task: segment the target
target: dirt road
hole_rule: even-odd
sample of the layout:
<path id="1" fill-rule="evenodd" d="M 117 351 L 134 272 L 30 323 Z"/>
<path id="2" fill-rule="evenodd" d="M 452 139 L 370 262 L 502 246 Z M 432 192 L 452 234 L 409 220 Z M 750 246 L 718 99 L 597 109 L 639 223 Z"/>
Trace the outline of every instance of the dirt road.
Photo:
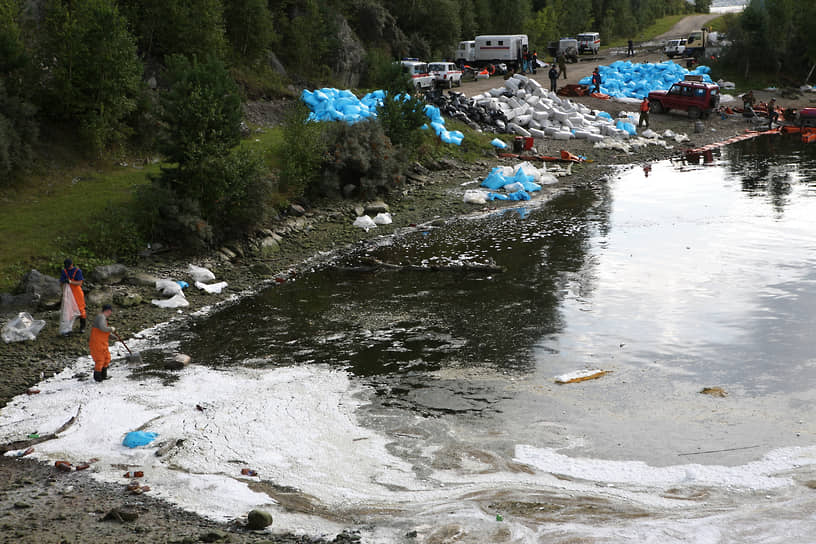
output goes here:
<path id="1" fill-rule="evenodd" d="M 710 21 L 722 15 L 719 13 L 712 14 L 706 14 L 694 15 L 683 18 L 668 31 L 655 37 L 652 41 L 663 41 L 674 38 L 686 37 L 691 31 L 699 29 L 706 25 Z"/>

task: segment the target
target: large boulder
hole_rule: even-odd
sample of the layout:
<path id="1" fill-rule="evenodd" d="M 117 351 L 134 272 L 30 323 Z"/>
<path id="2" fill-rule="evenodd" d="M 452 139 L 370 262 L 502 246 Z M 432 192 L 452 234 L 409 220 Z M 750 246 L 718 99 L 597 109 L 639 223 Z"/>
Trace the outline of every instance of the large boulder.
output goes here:
<path id="1" fill-rule="evenodd" d="M 334 75 L 341 88 L 354 88 L 358 86 L 363 69 L 366 53 L 363 45 L 344 17 L 338 15 L 336 23 L 336 44 L 333 66 Z"/>
<path id="2" fill-rule="evenodd" d="M 126 279 L 126 283 L 136 286 L 144 286 L 155 287 L 156 282 L 159 278 L 153 275 L 143 272 L 136 272 L 128 275 Z"/>
<path id="3" fill-rule="evenodd" d="M 265 528 L 272 524 L 273 520 L 272 515 L 264 510 L 254 509 L 249 512 L 247 516 L 247 528 L 251 530 L 260 530 Z"/>
<path id="4" fill-rule="evenodd" d="M 111 264 L 96 267 L 92 272 L 90 278 L 101 283 L 118 283 L 128 276 L 128 270 L 126 266 L 122 264 Z"/>
<path id="5" fill-rule="evenodd" d="M 32 270 L 23 276 L 17 289 L 18 293 L 29 295 L 34 303 L 43 308 L 55 308 L 60 305 L 62 296 L 62 288 L 58 279 L 41 273 L 35 269 Z"/>
<path id="6" fill-rule="evenodd" d="M 112 289 L 107 287 L 103 288 L 95 289 L 89 292 L 86 297 L 86 303 L 93 308 L 102 306 L 106 304 L 112 304 L 114 295 Z"/>

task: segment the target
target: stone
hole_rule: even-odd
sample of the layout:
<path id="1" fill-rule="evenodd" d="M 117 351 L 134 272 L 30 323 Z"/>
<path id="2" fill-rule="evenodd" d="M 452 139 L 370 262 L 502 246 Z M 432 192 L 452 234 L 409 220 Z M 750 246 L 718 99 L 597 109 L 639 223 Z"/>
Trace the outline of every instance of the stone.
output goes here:
<path id="1" fill-rule="evenodd" d="M 232 260 L 236 258 L 237 257 L 235 253 L 233 251 L 226 247 L 221 247 L 218 251 L 228 260 Z"/>
<path id="2" fill-rule="evenodd" d="M 272 277 L 275 273 L 273 269 L 269 266 L 263 263 L 256 263 L 250 267 L 250 271 L 255 275 L 264 278 Z"/>
<path id="3" fill-rule="evenodd" d="M 213 529 L 199 535 L 199 539 L 201 542 L 210 543 L 228 540 L 229 535 L 223 531 Z"/>
<path id="4" fill-rule="evenodd" d="M 260 254 L 261 257 L 268 257 L 274 254 L 279 252 L 280 248 L 278 241 L 275 237 L 266 237 L 261 241 Z"/>
<path id="5" fill-rule="evenodd" d="M 442 158 L 438 160 L 439 166 L 443 169 L 456 169 L 458 166 L 456 161 L 452 159 L 448 158 Z"/>
<path id="6" fill-rule="evenodd" d="M 244 253 L 243 249 L 239 244 L 235 243 L 234 243 L 227 246 L 236 256 L 244 258 Z"/>
<path id="7" fill-rule="evenodd" d="M 294 215 L 299 217 L 304 215 L 306 212 L 305 208 L 303 206 L 296 204 L 292 203 L 294 204 L 290 204 L 288 209 L 290 214 Z"/>
<path id="8" fill-rule="evenodd" d="M 353 211 L 354 217 L 358 217 L 363 215 L 367 212 L 366 211 L 365 207 L 358 205 L 354 207 Z"/>
<path id="9" fill-rule="evenodd" d="M 102 519 L 102 521 L 116 521 L 121 523 L 128 522 L 132 522 L 138 520 L 139 514 L 133 511 L 115 508 L 109 511 Z"/>
<path id="10" fill-rule="evenodd" d="M 370 202 L 365 205 L 364 214 L 375 215 L 379 213 L 384 213 L 389 211 L 389 205 L 380 200 Z"/>
<path id="11" fill-rule="evenodd" d="M 365 48 L 345 18 L 338 14 L 332 26 L 335 30 L 333 40 L 336 45 L 332 56 L 333 62 L 333 76 L 340 88 L 345 89 L 358 87 L 366 58 Z"/>
<path id="12" fill-rule="evenodd" d="M 273 520 L 272 515 L 264 510 L 254 509 L 247 514 L 247 528 L 251 530 L 258 530 L 263 529 L 272 524 Z"/>
<path id="13" fill-rule="evenodd" d="M 125 283 L 132 285 L 141 286 L 146 286 L 155 287 L 156 282 L 158 279 L 157 277 L 147 273 L 141 272 L 136 272 L 128 275 L 126 279 L 125 278 Z"/>
<path id="14" fill-rule="evenodd" d="M 17 309 L 32 308 L 36 307 L 36 300 L 33 295 L 24 293 L 22 294 L 14 295 L 6 293 L 0 293 L 0 308 L 11 310 Z"/>
<path id="15" fill-rule="evenodd" d="M 88 306 L 95 307 L 100 307 L 105 304 L 112 304 L 114 296 L 112 289 L 107 287 L 104 287 L 99 289 L 95 289 L 89 292 L 86 296 L 86 302 Z"/>
<path id="16" fill-rule="evenodd" d="M 342 189 L 342 194 L 344 198 L 349 198 L 355 194 L 357 190 L 357 186 L 353 184 L 349 183 L 349 184 L 344 185 Z"/>
<path id="17" fill-rule="evenodd" d="M 136 306 L 144 302 L 143 297 L 139 293 L 127 292 L 125 293 L 118 293 L 113 296 L 113 302 L 117 305 L 123 307 L 131 307 Z"/>
<path id="18" fill-rule="evenodd" d="M 699 392 L 702 394 L 706 394 L 712 396 L 725 398 L 728 394 L 720 387 L 705 387 Z"/>
<path id="19" fill-rule="evenodd" d="M 126 266 L 122 264 L 111 264 L 96 267 L 90 275 L 90 278 L 101 283 L 120 283 L 128 274 L 128 270 Z"/>
<path id="20" fill-rule="evenodd" d="M 17 289 L 18 293 L 30 295 L 35 302 L 41 307 L 46 308 L 55 308 L 60 305 L 62 296 L 62 288 L 58 279 L 41 273 L 34 268 L 22 277 Z"/>

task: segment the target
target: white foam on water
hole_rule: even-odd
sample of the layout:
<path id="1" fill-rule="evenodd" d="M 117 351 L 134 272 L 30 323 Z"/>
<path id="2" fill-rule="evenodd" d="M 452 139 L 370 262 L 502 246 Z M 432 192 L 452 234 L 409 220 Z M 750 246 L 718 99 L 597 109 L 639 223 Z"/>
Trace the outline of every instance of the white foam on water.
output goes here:
<path id="1" fill-rule="evenodd" d="M 750 490 L 767 490 L 792 485 L 793 481 L 788 476 L 778 476 L 779 473 L 796 469 L 804 465 L 816 465 L 816 447 L 781 448 L 767 453 L 762 459 L 739 466 L 727 466 L 692 464 L 655 467 L 640 461 L 618 461 L 566 456 L 550 448 L 539 448 L 528 445 L 517 445 L 515 452 L 516 460 L 533 466 L 541 470 L 591 481 L 645 487 L 661 487 L 693 485 L 739 488 Z"/>
<path id="2" fill-rule="evenodd" d="M 422 488 L 411 471 L 410 465 L 385 451 L 386 439 L 358 425 L 354 413 L 361 402 L 355 395 L 361 390 L 353 385 L 345 372 L 314 366 L 273 369 L 234 369 L 227 372 L 189 366 L 170 387 L 154 379 L 138 382 L 118 376 L 101 384 L 74 379 L 75 370 L 68 369 L 39 385 L 40 395 L 16 397 L 0 414 L 0 440 L 5 442 L 21 438 L 34 431 L 52 433 L 79 410 L 77 421 L 58 438 L 36 445 L 33 456 L 48 462 L 63 459 L 76 464 L 97 457 L 100 461 L 92 464 L 95 478 L 125 485 L 124 470 L 144 470 L 143 483 L 151 486 L 151 493 L 185 508 L 216 519 L 233 519 L 256 507 L 273 508 L 277 526 L 313 534 L 343 528 L 313 517 L 274 509 L 274 502 L 268 495 L 250 490 L 249 483 L 263 479 L 317 498 L 318 506 L 336 512 L 371 501 L 388 502 L 390 485 L 409 490 Z M 148 446 L 130 449 L 121 444 L 125 433 L 138 429 L 159 433 L 157 440 Z M 159 445 L 181 439 L 185 442 L 161 457 L 154 455 Z M 242 467 L 258 471 L 258 479 L 240 475 Z"/>

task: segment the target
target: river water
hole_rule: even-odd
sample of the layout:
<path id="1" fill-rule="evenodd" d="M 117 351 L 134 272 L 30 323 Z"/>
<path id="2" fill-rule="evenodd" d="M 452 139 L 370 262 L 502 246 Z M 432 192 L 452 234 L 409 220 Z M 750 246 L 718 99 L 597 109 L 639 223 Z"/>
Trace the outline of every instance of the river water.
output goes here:
<path id="1" fill-rule="evenodd" d="M 150 364 L 102 387 L 74 380 L 72 370 L 40 384 L 45 394 L 11 403 L 0 423 L 50 417 L 54 426 L 79 404 L 86 415 L 62 439 L 46 443 L 37 452 L 43 458 L 95 456 L 109 464 L 97 476 L 121 482 L 121 467 L 145 467 L 154 494 L 218 519 L 235 518 L 255 506 L 272 511 L 276 530 L 330 534 L 348 526 L 362 531 L 365 542 L 684 542 L 806 542 L 816 527 L 816 357 L 812 339 L 816 294 L 816 148 L 786 137 L 766 137 L 728 146 L 704 164 L 668 161 L 623 170 L 600 189 L 579 189 L 544 203 L 465 218 L 383 239 L 224 309 L 152 336 L 158 354 L 181 350 L 200 364 L 171 377 Z M 159 459 L 151 450 L 116 447 L 125 431 L 139 427 L 159 432 L 159 444 L 184 440 Z M 558 386 L 554 377 L 584 368 L 610 371 L 599 379 Z M 503 266 L 503 271 L 457 269 L 460 263 Z M 374 260 L 409 267 L 397 271 L 370 266 Z M 721 387 L 725 397 L 700 394 L 704 387 Z M 240 475 L 242 466 L 258 470 L 259 478 Z"/>

